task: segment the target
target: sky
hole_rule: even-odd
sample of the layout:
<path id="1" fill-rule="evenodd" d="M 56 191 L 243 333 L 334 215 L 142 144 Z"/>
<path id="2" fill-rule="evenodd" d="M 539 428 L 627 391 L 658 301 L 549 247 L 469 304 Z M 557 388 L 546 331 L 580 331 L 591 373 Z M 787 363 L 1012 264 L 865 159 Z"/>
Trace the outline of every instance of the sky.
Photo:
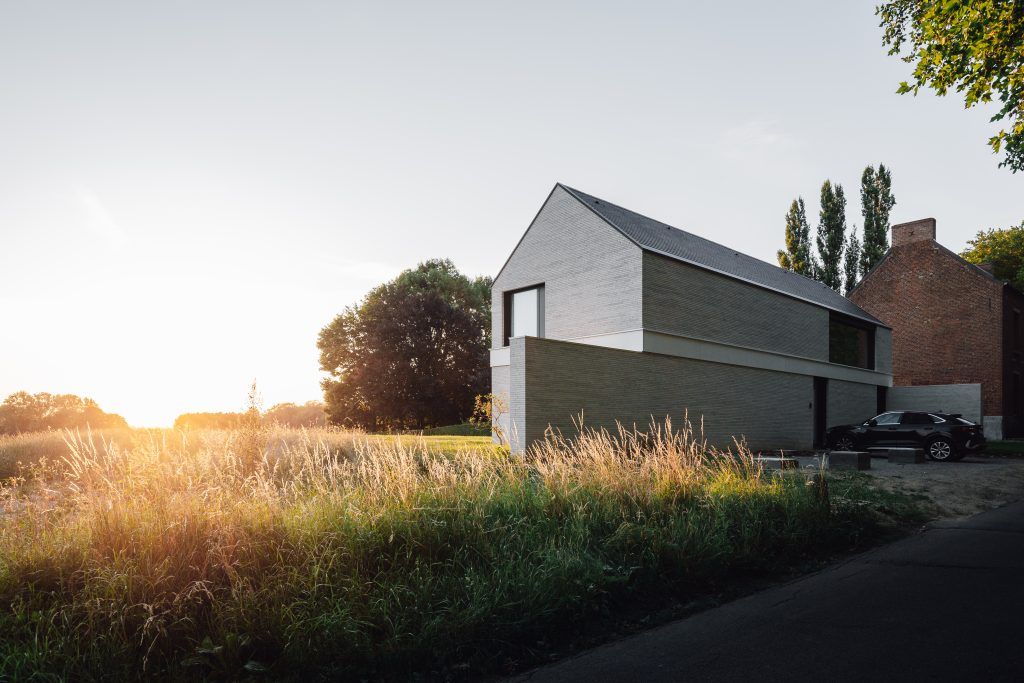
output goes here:
<path id="1" fill-rule="evenodd" d="M 18 390 L 78 393 L 140 426 L 168 426 L 179 412 L 241 410 L 254 379 L 266 405 L 320 398 L 316 333 L 369 289 L 428 258 L 448 257 L 467 275 L 495 275 L 556 181 L 775 263 L 789 202 L 801 194 L 815 222 L 820 184 L 827 178 L 847 189 L 849 222 L 860 225 L 859 178 L 864 166 L 881 162 L 892 168 L 896 222 L 935 216 L 939 241 L 957 251 L 980 229 L 1018 224 L 1024 219 L 1024 176 L 1001 169 L 986 143 L 994 128 L 985 109 L 965 111 L 956 97 L 896 96 L 911 67 L 886 53 L 871 3 L 335 2 L 0 2 L 0 397 Z"/>

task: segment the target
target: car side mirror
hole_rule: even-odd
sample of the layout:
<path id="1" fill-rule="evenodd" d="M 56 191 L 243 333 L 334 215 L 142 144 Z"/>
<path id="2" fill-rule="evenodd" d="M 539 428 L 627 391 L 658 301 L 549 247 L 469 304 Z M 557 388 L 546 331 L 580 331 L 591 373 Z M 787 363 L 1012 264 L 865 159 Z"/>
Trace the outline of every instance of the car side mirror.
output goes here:
<path id="1" fill-rule="evenodd" d="M 877 426 L 877 421 L 873 418 L 868 420 L 865 424 L 868 426 L 872 427 Z"/>

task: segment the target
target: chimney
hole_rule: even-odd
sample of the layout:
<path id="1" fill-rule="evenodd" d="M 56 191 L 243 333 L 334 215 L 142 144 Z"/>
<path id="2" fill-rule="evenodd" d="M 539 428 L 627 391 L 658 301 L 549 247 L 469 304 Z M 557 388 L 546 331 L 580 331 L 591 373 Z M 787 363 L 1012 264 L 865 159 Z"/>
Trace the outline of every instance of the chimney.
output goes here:
<path id="1" fill-rule="evenodd" d="M 934 241 L 936 237 L 936 220 L 932 217 L 919 220 L 898 224 L 892 226 L 892 243 L 894 247 L 906 245 L 911 243 L 930 240 Z"/>

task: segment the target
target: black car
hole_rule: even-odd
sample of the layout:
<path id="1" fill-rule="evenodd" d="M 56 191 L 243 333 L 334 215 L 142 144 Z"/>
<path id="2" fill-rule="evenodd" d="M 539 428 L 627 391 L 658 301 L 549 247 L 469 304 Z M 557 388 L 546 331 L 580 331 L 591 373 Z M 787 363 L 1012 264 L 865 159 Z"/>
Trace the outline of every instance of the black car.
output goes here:
<path id="1" fill-rule="evenodd" d="M 838 450 L 859 450 L 882 449 L 890 447 L 913 447 L 922 448 L 930 459 L 940 461 L 953 461 L 961 459 L 968 453 L 983 449 L 986 443 L 982 427 L 956 414 L 935 412 L 888 411 L 857 425 L 843 425 L 830 428 L 827 433 L 828 447 Z"/>

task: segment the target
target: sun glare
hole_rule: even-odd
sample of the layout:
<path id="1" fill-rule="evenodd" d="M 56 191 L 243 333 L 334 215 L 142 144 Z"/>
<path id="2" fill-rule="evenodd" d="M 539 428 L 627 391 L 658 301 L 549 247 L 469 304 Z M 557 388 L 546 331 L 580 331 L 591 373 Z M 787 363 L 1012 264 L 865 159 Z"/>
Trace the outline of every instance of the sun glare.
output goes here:
<path id="1" fill-rule="evenodd" d="M 321 397 L 315 341 L 319 328 L 360 294 L 358 288 L 344 292 L 285 272 L 272 252 L 209 240 L 196 247 L 165 237 L 176 232 L 168 226 L 131 224 L 118 216 L 95 192 L 76 185 L 65 197 L 73 210 L 52 234 L 20 235 L 22 252 L 36 261 L 29 267 L 26 259 L 8 264 L 7 276 L 32 285 L 31 290 L 9 292 L 0 299 L 8 324 L 0 328 L 0 340 L 20 361 L 0 376 L 0 394 L 22 390 L 73 393 L 94 398 L 104 410 L 122 415 L 134 426 L 169 426 L 182 412 L 239 410 L 245 406 L 247 388 L 255 378 L 267 407 L 281 401 L 301 402 Z"/>

